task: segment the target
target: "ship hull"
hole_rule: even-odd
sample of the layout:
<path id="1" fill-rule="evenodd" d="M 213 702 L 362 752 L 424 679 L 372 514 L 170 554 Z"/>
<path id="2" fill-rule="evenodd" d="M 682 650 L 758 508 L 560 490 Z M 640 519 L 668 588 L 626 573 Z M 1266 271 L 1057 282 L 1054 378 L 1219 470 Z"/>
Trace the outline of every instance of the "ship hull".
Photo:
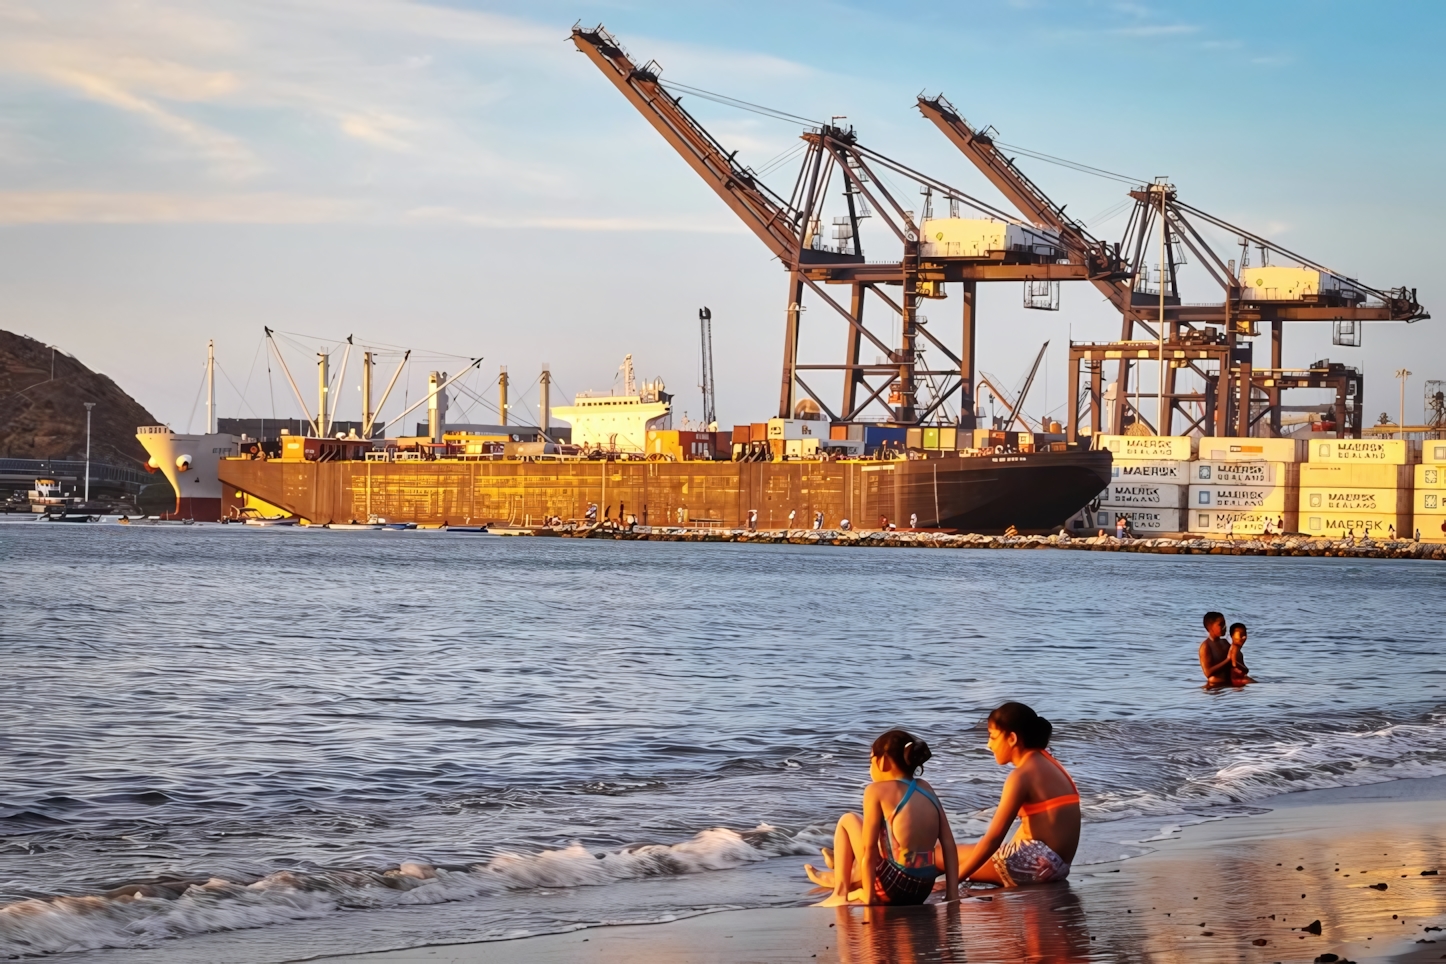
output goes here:
<path id="1" fill-rule="evenodd" d="M 171 518 L 201 521 L 219 521 L 222 517 L 222 484 L 217 473 L 221 459 L 238 454 L 240 440 L 237 436 L 219 433 L 203 434 L 174 433 L 163 425 L 139 428 L 136 437 L 150 457 L 151 467 L 166 477 L 176 493 L 175 511 L 166 515 Z"/>
<path id="2" fill-rule="evenodd" d="M 372 517 L 430 525 L 535 525 L 552 515 L 567 520 L 583 520 L 591 503 L 615 519 L 626 513 L 646 525 L 744 526 L 755 510 L 758 528 L 809 527 L 818 511 L 829 529 L 848 519 L 854 528 L 875 528 L 886 521 L 905 528 L 916 517 L 918 526 L 980 532 L 1047 530 L 1060 525 L 1108 486 L 1111 462 L 1107 452 L 1073 452 L 884 462 L 602 462 L 439 461 L 425 462 L 310 461 L 222 459 L 217 469 L 222 489 L 221 515 L 228 515 L 250 496 L 315 524 L 363 522 Z"/>

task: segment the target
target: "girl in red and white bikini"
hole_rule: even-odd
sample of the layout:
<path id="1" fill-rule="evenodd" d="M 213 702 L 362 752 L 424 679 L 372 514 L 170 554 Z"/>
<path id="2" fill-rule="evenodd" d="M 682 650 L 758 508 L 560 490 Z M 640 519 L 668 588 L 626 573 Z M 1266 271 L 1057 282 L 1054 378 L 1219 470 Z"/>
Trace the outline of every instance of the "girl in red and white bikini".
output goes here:
<path id="1" fill-rule="evenodd" d="M 976 843 L 958 846 L 959 878 L 963 881 L 974 880 L 1011 887 L 1066 879 L 1079 844 L 1081 825 L 1080 797 L 1071 776 L 1047 751 L 1053 725 L 1023 703 L 1009 702 L 992 711 L 988 719 L 989 747 L 999 765 L 1013 764 L 1014 770 L 1006 779 L 998 807 L 985 836 Z M 1019 830 L 1007 844 L 1003 842 L 1017 814 L 1022 822 Z"/>

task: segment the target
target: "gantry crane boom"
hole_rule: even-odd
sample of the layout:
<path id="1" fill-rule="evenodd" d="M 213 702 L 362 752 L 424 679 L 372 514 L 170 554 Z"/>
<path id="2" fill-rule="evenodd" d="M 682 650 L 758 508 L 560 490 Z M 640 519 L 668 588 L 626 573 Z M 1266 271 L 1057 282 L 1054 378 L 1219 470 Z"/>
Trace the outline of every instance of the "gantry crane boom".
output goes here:
<path id="1" fill-rule="evenodd" d="M 571 40 L 602 72 L 734 212 L 787 267 L 794 264 L 802 247 L 798 215 L 785 201 L 756 179 L 752 172 L 735 162 L 734 153 L 727 152 L 660 83 L 658 71 L 651 62 L 639 68 L 613 37 L 600 26 L 590 31 L 574 26 Z"/>
<path id="2" fill-rule="evenodd" d="M 1090 281 L 1113 303 L 1121 308 L 1129 302 L 1131 286 L 1130 273 L 1119 257 L 1118 248 L 1092 237 L 1081 223 L 1070 217 L 1019 169 L 1012 160 L 1002 154 L 991 136 L 973 129 L 941 93 L 932 99 L 919 95 L 917 105 L 922 114 L 936 125 L 945 135 L 1025 217 L 1036 225 L 1057 231 L 1070 260 L 1087 267 Z"/>

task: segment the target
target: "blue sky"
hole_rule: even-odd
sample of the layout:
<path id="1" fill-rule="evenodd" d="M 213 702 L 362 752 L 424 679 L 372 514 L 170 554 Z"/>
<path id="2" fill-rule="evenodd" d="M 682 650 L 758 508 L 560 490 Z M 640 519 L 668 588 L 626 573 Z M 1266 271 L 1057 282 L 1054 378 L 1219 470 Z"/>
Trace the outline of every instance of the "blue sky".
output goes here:
<path id="1" fill-rule="evenodd" d="M 344 338 L 485 358 L 475 388 L 507 364 L 525 408 L 539 364 L 549 361 L 564 392 L 608 387 L 624 352 L 633 352 L 641 375 L 661 375 L 697 415 L 697 307 L 712 307 L 722 421 L 767 418 L 776 403 L 786 282 L 782 270 L 566 39 L 572 22 L 605 23 L 639 59 L 657 58 L 668 78 L 812 117 L 846 115 L 867 144 L 992 201 L 990 188 L 911 106 L 919 91 L 944 92 L 974 124 L 994 124 L 1005 140 L 1143 178 L 1168 174 L 1186 200 L 1380 287 L 1414 285 L 1427 307 L 1446 314 L 1440 271 L 1443 13 L 1437 4 L 1172 4 L 1021 2 L 946 6 L 935 4 L 419 3 L 396 0 L 219 3 L 208 0 L 0 0 L 0 326 L 52 342 L 112 376 L 162 419 L 181 429 L 192 419 L 205 340 L 214 337 L 223 368 L 221 414 L 294 415 L 296 406 L 257 352 L 262 325 L 305 335 L 289 358 L 304 385 L 311 382 L 305 346 Z M 1051 340 L 1047 382 L 1030 409 L 1061 408 L 1067 339 L 1112 337 L 1119 325 L 1092 289 L 1066 286 L 1058 314 L 1022 310 L 1018 285 L 995 285 L 981 295 L 980 367 L 1015 385 L 1043 341 Z M 1397 410 L 1396 367 L 1413 369 L 1407 418 L 1418 418 L 1421 379 L 1446 377 L 1446 341 L 1438 321 L 1368 327 L 1362 349 L 1331 347 L 1328 325 L 1289 328 L 1287 364 L 1329 357 L 1366 366 L 1369 414 Z M 724 143 L 757 165 L 793 144 L 797 127 L 701 101 L 684 100 Z M 1125 185 L 1025 161 L 1027 173 L 1084 219 L 1116 209 Z M 805 317 L 805 347 L 832 360 L 844 333 L 818 310 Z M 402 392 L 414 399 L 429 367 L 456 363 L 418 359 Z M 926 307 L 934 325 L 957 321 L 957 298 Z M 1118 238 L 1124 217 L 1091 222 L 1101 237 Z"/>

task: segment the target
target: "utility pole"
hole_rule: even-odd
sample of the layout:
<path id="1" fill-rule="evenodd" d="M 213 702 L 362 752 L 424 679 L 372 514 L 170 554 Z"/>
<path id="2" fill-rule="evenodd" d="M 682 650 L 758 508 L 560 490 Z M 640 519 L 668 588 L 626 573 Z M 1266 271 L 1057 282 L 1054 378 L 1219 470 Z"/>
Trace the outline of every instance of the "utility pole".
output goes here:
<path id="1" fill-rule="evenodd" d="M 1413 373 L 1406 369 L 1402 368 L 1395 372 L 1395 377 L 1401 380 L 1400 397 L 1400 412 L 1398 420 L 1398 428 L 1401 439 L 1405 439 L 1405 426 L 1404 411 L 1406 384 L 1408 379 Z"/>
<path id="2" fill-rule="evenodd" d="M 89 499 L 90 466 L 91 450 L 91 415 L 95 402 L 84 402 L 87 414 L 87 425 L 86 448 L 84 493 L 84 500 L 88 505 Z"/>
<path id="3" fill-rule="evenodd" d="M 540 429 L 545 441 L 550 441 L 550 393 L 551 377 L 549 364 L 544 361 L 540 378 Z"/>
<path id="4" fill-rule="evenodd" d="M 715 390 L 711 336 L 711 310 L 705 306 L 699 310 L 701 341 L 701 387 L 703 398 L 703 422 L 706 429 L 713 432 L 716 421 L 716 411 Z"/>
<path id="5" fill-rule="evenodd" d="M 1165 328 L 1165 293 L 1166 271 L 1165 255 L 1166 233 L 1166 203 L 1165 178 L 1157 178 L 1157 191 L 1159 195 L 1159 305 L 1158 328 L 1158 386 L 1156 435 L 1165 435 L 1165 374 L 1166 362 L 1164 354 Z"/>

